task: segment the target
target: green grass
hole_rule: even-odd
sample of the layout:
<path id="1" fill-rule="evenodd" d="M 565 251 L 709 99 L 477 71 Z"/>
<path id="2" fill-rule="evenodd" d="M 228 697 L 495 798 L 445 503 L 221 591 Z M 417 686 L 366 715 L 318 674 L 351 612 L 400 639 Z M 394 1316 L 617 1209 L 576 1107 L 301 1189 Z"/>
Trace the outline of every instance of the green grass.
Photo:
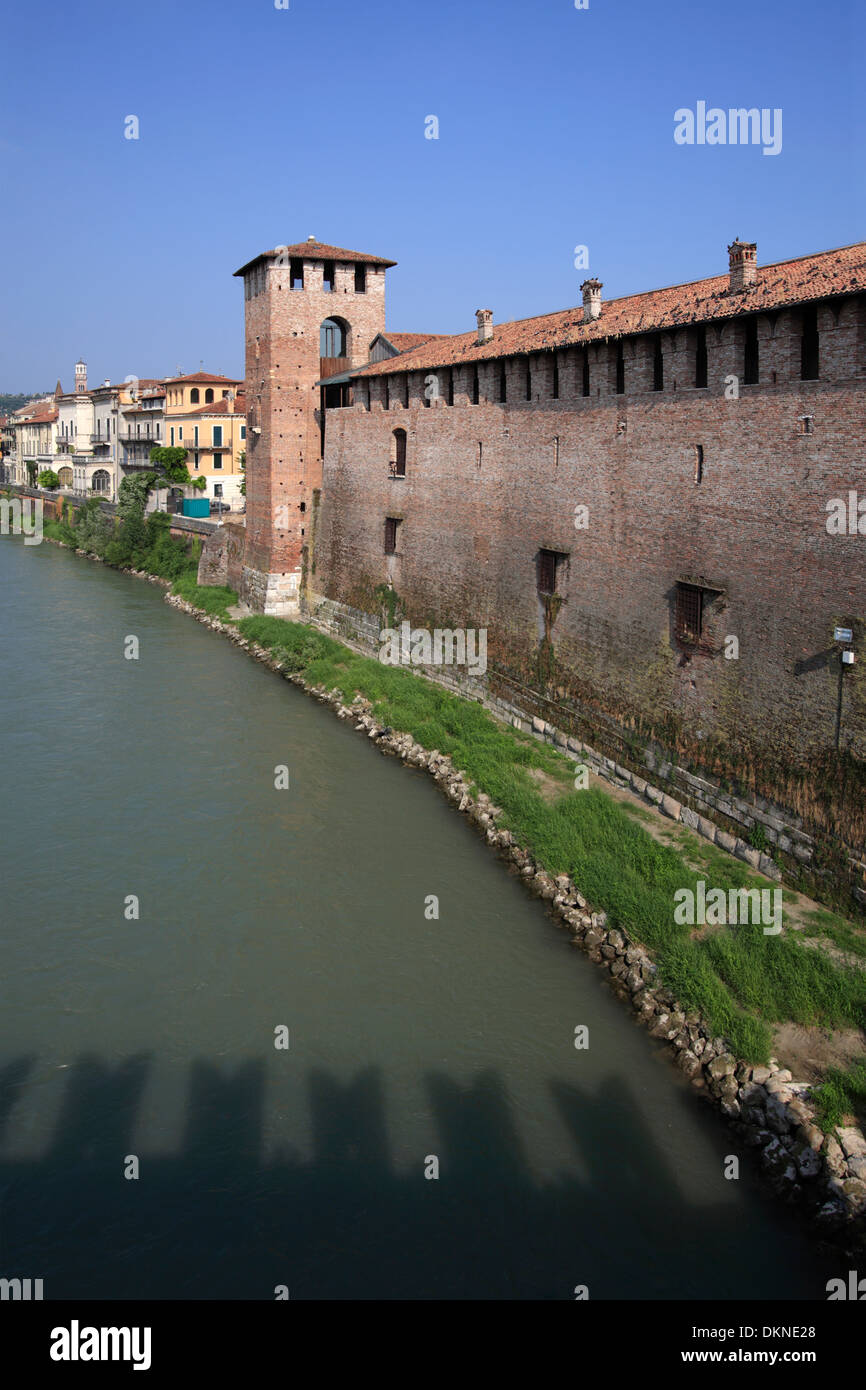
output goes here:
<path id="1" fill-rule="evenodd" d="M 844 918 L 824 909 L 818 909 L 806 914 L 804 919 L 808 924 L 812 935 L 826 937 L 841 949 L 866 958 L 866 933 Z"/>
<path id="2" fill-rule="evenodd" d="M 813 1093 L 813 1099 L 817 1102 L 819 1122 L 825 1130 L 839 1126 L 848 1115 L 855 1115 L 862 1120 L 866 1115 L 866 1063 L 860 1061 L 852 1064 L 847 1071 L 835 1068 L 830 1070 L 825 1080 Z"/>
<path id="3" fill-rule="evenodd" d="M 235 620 L 230 617 L 228 609 L 238 603 L 238 594 L 227 586 L 200 586 L 196 581 L 196 567 L 193 563 L 189 572 L 177 579 L 172 588 L 172 593 L 206 612 L 210 616 L 232 624 Z"/>
<path id="4" fill-rule="evenodd" d="M 598 789 L 573 792 L 573 764 L 556 750 L 496 721 L 477 703 L 462 699 L 420 676 L 356 654 L 316 630 L 277 618 L 251 617 L 238 623 L 241 633 L 275 653 L 291 670 L 303 670 L 309 682 L 339 691 L 348 703 L 357 692 L 371 700 L 376 719 L 412 736 L 428 749 L 439 749 L 503 810 L 502 822 L 551 874 L 569 873 L 588 900 L 655 953 L 662 978 L 686 1007 L 701 1010 L 715 1033 L 727 1037 L 735 1053 L 751 1061 L 766 1061 L 771 1049 L 772 1023 L 787 1020 L 830 1027 L 862 1025 L 866 1012 L 866 974 L 840 967 L 790 936 L 765 936 L 759 926 L 717 930 L 697 940 L 673 920 L 674 894 L 710 874 L 713 887 L 774 886 L 712 846 L 699 847 L 700 873 L 685 864 L 684 849 L 658 844 L 626 808 Z M 560 785 L 562 794 L 551 803 L 528 775 L 538 768 Z M 695 844 L 688 842 L 688 857 L 695 858 Z"/>

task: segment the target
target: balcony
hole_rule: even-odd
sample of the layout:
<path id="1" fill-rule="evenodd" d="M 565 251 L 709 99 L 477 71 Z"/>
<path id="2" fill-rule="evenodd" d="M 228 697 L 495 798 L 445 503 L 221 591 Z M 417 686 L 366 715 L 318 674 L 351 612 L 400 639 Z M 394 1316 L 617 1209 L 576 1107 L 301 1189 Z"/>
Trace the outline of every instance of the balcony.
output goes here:
<path id="1" fill-rule="evenodd" d="M 349 357 L 320 357 L 320 363 L 319 376 L 322 378 L 333 376 L 348 371 L 351 365 Z"/>
<path id="2" fill-rule="evenodd" d="M 99 446 L 110 447 L 112 442 L 111 437 L 105 437 L 98 434 L 90 434 L 90 442 L 92 446 L 101 447 Z"/>
<path id="3" fill-rule="evenodd" d="M 146 445 L 149 447 L 162 446 L 163 442 L 161 438 L 148 435 L 139 435 L 129 431 L 121 431 L 117 436 L 119 441 L 127 445 L 135 444 Z"/>

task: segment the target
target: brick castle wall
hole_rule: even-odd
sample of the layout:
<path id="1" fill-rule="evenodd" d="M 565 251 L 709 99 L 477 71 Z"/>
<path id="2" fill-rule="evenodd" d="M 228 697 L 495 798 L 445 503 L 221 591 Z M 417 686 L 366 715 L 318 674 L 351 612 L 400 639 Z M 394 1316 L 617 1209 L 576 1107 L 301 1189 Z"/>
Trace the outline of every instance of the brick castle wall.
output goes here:
<path id="1" fill-rule="evenodd" d="M 480 362 L 480 404 L 470 404 L 471 368 L 455 368 L 453 407 L 442 383 L 438 400 L 424 406 L 422 374 L 411 375 L 409 408 L 403 408 L 400 377 L 390 377 L 390 409 L 385 408 L 384 377 L 358 388 L 354 408 L 328 411 L 322 498 L 311 589 L 329 601 L 369 613 L 382 612 L 378 586 L 392 584 L 403 614 L 420 626 L 487 628 L 491 673 L 602 725 L 659 737 L 701 762 L 703 752 L 721 768 L 746 759 L 803 769 L 814 751 L 833 750 L 839 722 L 839 747 L 859 759 L 866 759 L 866 577 L 863 535 L 829 535 L 826 504 L 855 490 L 866 500 L 866 471 L 862 459 L 866 322 L 862 295 L 819 307 L 820 381 L 800 381 L 800 317 L 796 310 L 758 318 L 761 385 L 742 385 L 744 327 L 737 320 L 707 327 L 708 386 L 694 388 L 694 327 L 662 334 L 665 390 L 652 391 L 652 343 L 640 335 L 624 342 L 625 394 L 615 395 L 615 347 L 602 343 L 589 348 L 590 396 L 583 396 L 583 349 L 559 352 L 559 399 L 552 399 L 553 354 L 530 358 L 532 400 L 526 400 L 526 357 L 507 360 L 508 401 L 498 404 L 500 362 Z M 698 648 L 681 645 L 672 629 L 676 583 L 690 578 L 706 584 L 704 640 Z M 561 552 L 556 599 L 546 601 L 537 590 L 537 557 L 540 548 Z M 843 673 L 840 720 L 840 665 L 832 637 L 834 623 L 854 628 L 857 665 Z M 388 476 L 392 430 L 407 430 L 407 477 Z M 397 555 L 384 555 L 385 517 L 398 519 Z M 575 508 L 587 507 L 586 528 L 575 529 Z M 723 655 L 730 635 L 739 642 L 736 660 Z M 727 400 L 724 386 L 736 375 L 740 394 Z M 700 482 L 696 482 L 697 447 L 704 451 Z"/>

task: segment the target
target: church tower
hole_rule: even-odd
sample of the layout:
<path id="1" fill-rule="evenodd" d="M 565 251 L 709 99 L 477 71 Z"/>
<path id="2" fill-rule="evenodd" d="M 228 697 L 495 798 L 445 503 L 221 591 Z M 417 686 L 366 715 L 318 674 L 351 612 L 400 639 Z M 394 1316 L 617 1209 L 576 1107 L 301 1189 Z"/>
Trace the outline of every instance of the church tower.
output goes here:
<path id="1" fill-rule="evenodd" d="M 303 551 L 309 532 L 313 494 L 321 485 L 324 430 L 323 407 L 349 399 L 345 373 L 368 362 L 370 343 L 385 327 L 385 273 L 396 262 L 324 244 L 311 237 L 307 242 L 266 251 L 234 273 L 244 281 L 247 423 L 245 552 L 240 597 L 254 611 L 286 616 L 297 614 Z"/>
<path id="2" fill-rule="evenodd" d="M 87 391 L 87 367 L 84 361 L 79 359 L 76 363 L 74 368 L 75 390 L 76 394 L 85 394 Z"/>

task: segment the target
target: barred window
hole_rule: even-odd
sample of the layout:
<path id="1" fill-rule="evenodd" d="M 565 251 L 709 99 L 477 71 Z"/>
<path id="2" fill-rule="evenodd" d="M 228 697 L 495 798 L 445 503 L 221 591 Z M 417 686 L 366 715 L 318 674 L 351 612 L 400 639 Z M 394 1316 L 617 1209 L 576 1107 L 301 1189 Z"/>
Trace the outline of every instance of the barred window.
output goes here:
<path id="1" fill-rule="evenodd" d="M 675 594 L 674 624 L 676 637 L 682 642 L 695 645 L 702 639 L 703 591 L 695 586 L 677 583 Z"/>
<path id="2" fill-rule="evenodd" d="M 538 553 L 537 566 L 537 584 L 539 593 L 549 595 L 556 592 L 557 560 L 560 558 L 555 551 L 540 549 Z"/>
<path id="3" fill-rule="evenodd" d="M 386 555 L 392 555 L 396 553 L 397 545 L 397 532 L 399 524 L 399 519 L 389 517 L 385 519 L 385 534 L 384 551 Z"/>

